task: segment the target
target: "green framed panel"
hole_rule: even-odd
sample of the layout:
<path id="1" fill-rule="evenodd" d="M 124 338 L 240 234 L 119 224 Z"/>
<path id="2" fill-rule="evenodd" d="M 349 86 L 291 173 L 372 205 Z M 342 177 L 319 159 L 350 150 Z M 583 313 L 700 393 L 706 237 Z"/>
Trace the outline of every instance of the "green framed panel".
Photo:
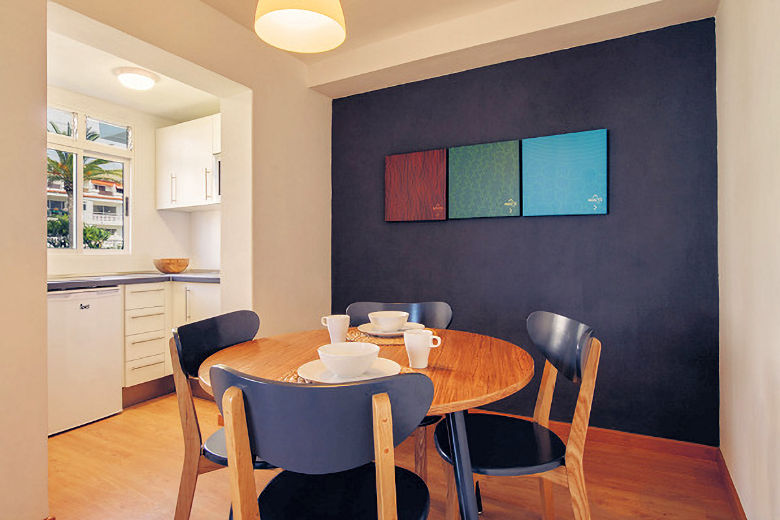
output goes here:
<path id="1" fill-rule="evenodd" d="M 455 219 L 490 217 L 505 217 L 520 216 L 520 147 L 519 140 L 508 141 L 449 148 L 448 153 L 448 197 L 449 219 Z"/>

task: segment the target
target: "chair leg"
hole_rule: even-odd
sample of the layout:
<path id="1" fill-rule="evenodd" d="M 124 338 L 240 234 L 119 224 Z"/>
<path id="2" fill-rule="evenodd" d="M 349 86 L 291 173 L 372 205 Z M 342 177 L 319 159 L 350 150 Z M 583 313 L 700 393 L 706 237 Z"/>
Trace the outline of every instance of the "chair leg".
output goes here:
<path id="1" fill-rule="evenodd" d="M 427 482 L 427 427 L 419 427 L 413 432 L 414 440 L 414 455 L 415 473 Z"/>
<path id="2" fill-rule="evenodd" d="M 542 504 L 543 513 L 542 520 L 554 520 L 554 512 L 552 490 L 552 483 L 540 477 L 539 482 L 539 486 Z"/>
<path id="3" fill-rule="evenodd" d="M 193 502 L 195 490 L 199 472 L 200 453 L 185 453 L 185 457 L 182 470 L 180 483 L 174 517 L 174 520 L 189 520 Z"/>
<path id="4" fill-rule="evenodd" d="M 483 506 L 480 488 L 480 484 L 478 480 L 477 481 L 475 477 L 475 492 L 476 498 L 478 515 L 483 513 Z"/>
<path id="5" fill-rule="evenodd" d="M 566 465 L 567 472 L 568 486 L 571 496 L 572 506 L 575 520 L 590 520 L 591 516 L 588 498 L 585 483 L 584 473 L 581 466 L 572 466 Z"/>

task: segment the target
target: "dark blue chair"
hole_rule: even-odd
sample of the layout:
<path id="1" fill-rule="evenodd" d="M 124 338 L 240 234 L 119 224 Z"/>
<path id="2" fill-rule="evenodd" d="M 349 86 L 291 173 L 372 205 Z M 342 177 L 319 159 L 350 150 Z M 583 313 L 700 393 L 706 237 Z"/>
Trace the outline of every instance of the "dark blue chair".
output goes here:
<path id="1" fill-rule="evenodd" d="M 198 378 L 198 367 L 207 357 L 227 347 L 253 339 L 258 332 L 260 320 L 256 313 L 246 310 L 242 310 L 221 315 L 178 327 L 173 332 L 170 348 L 174 379 L 184 438 L 185 454 L 174 520 L 187 520 L 190 515 L 197 479 L 200 474 L 227 467 L 227 455 L 224 430 L 220 429 L 203 442 L 193 399 L 190 378 Z M 272 469 L 274 466 L 257 459 L 254 463 L 255 469 Z"/>
<path id="2" fill-rule="evenodd" d="M 534 476 L 540 478 L 540 489 L 545 520 L 554 518 L 551 482 L 569 487 L 575 519 L 587 520 L 591 518 L 584 477 L 582 459 L 602 345 L 589 326 L 566 317 L 548 312 L 539 311 L 531 314 L 527 320 L 527 329 L 532 341 L 546 358 L 544 369 L 532 421 L 501 415 L 482 413 L 473 413 L 466 416 L 466 428 L 472 469 L 475 474 L 502 476 Z M 551 403 L 558 372 L 572 383 L 580 385 L 576 407 L 567 444 L 548 428 Z M 446 423 L 439 423 L 434 434 L 437 450 L 444 460 L 452 465 L 452 450 Z"/>
<path id="3" fill-rule="evenodd" d="M 439 301 L 434 302 L 397 303 L 366 302 L 354 302 L 347 307 L 346 312 L 350 317 L 350 326 L 357 326 L 369 322 L 368 314 L 372 312 L 387 310 L 404 311 L 409 313 L 409 321 L 424 324 L 427 328 L 447 329 L 452 321 L 453 312 L 451 307 L 448 303 Z M 441 420 L 441 416 L 432 415 L 425 417 L 414 434 L 415 438 L 415 472 L 425 480 L 427 476 L 427 427 L 435 424 Z"/>
<path id="4" fill-rule="evenodd" d="M 369 322 L 368 314 L 372 312 L 386 310 L 404 311 L 409 313 L 409 321 L 421 323 L 430 328 L 447 329 L 452 321 L 453 312 L 451 306 L 445 302 L 388 303 L 361 301 L 352 303 L 347 307 L 346 312 L 350 317 L 350 326 L 357 326 Z"/>
<path id="5" fill-rule="evenodd" d="M 404 374 L 357 383 L 334 385 L 287 383 L 256 378 L 216 364 L 209 370 L 215 398 L 225 419 L 231 487 L 232 517 L 238 520 L 257 519 L 258 512 L 262 520 L 294 519 L 299 520 L 384 519 L 427 519 L 429 507 L 429 493 L 425 482 L 418 475 L 394 465 L 394 447 L 413 432 L 429 408 L 433 397 L 432 380 L 421 374 Z M 258 497 L 252 472 L 252 460 L 258 457 L 285 469 L 270 481 Z"/>

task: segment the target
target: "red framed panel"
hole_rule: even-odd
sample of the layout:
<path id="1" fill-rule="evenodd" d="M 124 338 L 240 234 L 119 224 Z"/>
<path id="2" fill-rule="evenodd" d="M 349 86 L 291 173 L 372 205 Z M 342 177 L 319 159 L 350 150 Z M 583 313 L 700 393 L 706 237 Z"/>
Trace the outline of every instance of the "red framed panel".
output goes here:
<path id="1" fill-rule="evenodd" d="M 445 220 L 447 215 L 446 206 L 446 149 L 439 149 L 420 152 L 385 156 L 385 221 L 404 221 Z"/>

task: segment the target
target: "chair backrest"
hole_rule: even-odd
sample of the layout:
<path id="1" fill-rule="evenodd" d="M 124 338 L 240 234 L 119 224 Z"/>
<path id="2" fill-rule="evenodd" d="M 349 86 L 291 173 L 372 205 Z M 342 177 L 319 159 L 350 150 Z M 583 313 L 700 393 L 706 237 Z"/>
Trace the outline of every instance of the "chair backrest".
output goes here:
<path id="1" fill-rule="evenodd" d="M 215 352 L 232 345 L 253 339 L 259 328 L 259 317 L 252 311 L 245 310 L 233 312 L 179 327 L 173 331 L 173 336 L 169 345 L 175 386 L 185 446 L 185 457 L 200 453 L 202 439 L 190 385 L 189 377 L 197 377 L 198 367 L 207 357 Z"/>
<path id="2" fill-rule="evenodd" d="M 527 319 L 527 330 L 532 341 L 550 363 L 567 378 L 574 382 L 579 382 L 590 351 L 593 329 L 585 324 L 558 314 L 544 311 L 537 311 L 530 314 Z"/>
<path id="3" fill-rule="evenodd" d="M 238 387 L 243 395 L 251 454 L 287 470 L 309 474 L 331 473 L 358 467 L 375 459 L 372 418 L 372 400 L 374 395 L 387 393 L 392 407 L 392 436 L 394 445 L 398 445 L 413 432 L 427 413 L 433 398 L 433 383 L 423 374 L 404 374 L 362 382 L 334 385 L 284 383 L 252 377 L 222 365 L 215 365 L 209 371 L 216 401 L 222 412 L 224 394 L 230 387 Z"/>
<path id="4" fill-rule="evenodd" d="M 354 302 L 347 307 L 346 312 L 350 317 L 350 326 L 356 326 L 369 322 L 368 314 L 375 311 L 388 310 L 404 311 L 409 313 L 409 321 L 421 323 L 430 328 L 447 329 L 452 321 L 452 308 L 448 303 L 439 301 L 436 302 L 394 303 L 372 302 Z"/>
<path id="5" fill-rule="evenodd" d="M 259 329 L 260 320 L 257 314 L 250 310 L 239 310 L 177 327 L 173 333 L 182 369 L 188 377 L 197 377 L 199 368 L 203 361 L 211 355 L 228 347 L 254 339 Z"/>
<path id="6" fill-rule="evenodd" d="M 601 352 L 601 343 L 593 334 L 593 328 L 566 317 L 549 312 L 537 311 L 528 316 L 527 326 L 530 337 L 547 359 L 545 363 L 534 412 L 534 421 L 543 426 L 548 428 L 551 405 L 558 371 L 563 372 L 565 376 L 573 382 L 579 382 L 580 386 L 573 418 L 566 446 L 566 467 L 577 466 L 581 467 Z"/>

